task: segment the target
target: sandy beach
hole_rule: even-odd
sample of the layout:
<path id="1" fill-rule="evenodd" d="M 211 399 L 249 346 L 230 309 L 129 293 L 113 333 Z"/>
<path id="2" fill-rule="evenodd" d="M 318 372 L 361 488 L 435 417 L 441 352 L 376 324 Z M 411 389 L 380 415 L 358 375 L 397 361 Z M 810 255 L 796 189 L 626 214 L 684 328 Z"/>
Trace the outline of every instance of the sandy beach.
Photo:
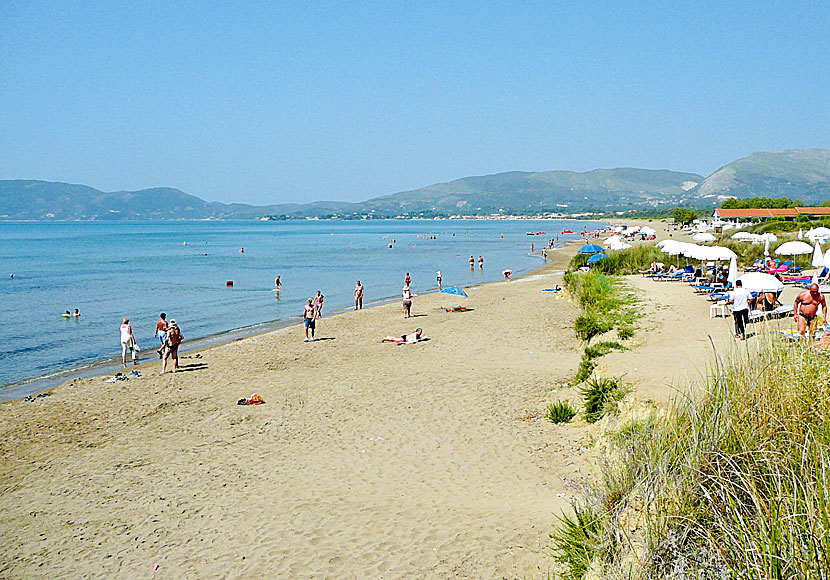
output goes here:
<path id="1" fill-rule="evenodd" d="M 156 360 L 138 367 L 143 377 L 107 384 L 102 377 L 70 381 L 35 402 L 13 401 L 0 405 L 0 530 L 0 578 L 545 578 L 558 567 L 549 551 L 549 533 L 593 470 L 595 427 L 578 420 L 555 426 L 543 416 L 547 405 L 560 399 L 578 402 L 578 390 L 568 386 L 583 351 L 570 326 L 579 309 L 564 295 L 541 291 L 562 283 L 560 273 L 578 245 L 553 252 L 554 260 L 527 278 L 470 288 L 468 299 L 435 294 L 415 297 L 412 319 L 404 319 L 398 303 L 322 318 L 315 343 L 303 343 L 301 326 L 294 326 L 199 351 L 201 358 L 182 358 L 182 373 L 159 376 Z M 709 304 L 684 285 L 632 277 L 628 280 L 641 299 L 639 328 L 628 350 L 601 358 L 598 373 L 621 375 L 634 387 L 624 406 L 664 406 L 679 388 L 704 371 L 714 348 L 733 348 L 731 319 L 709 319 Z M 379 342 L 385 336 L 410 332 L 422 326 L 428 342 L 401 346 Z M 257 392 L 265 405 L 237 406 L 237 400 Z M 473 310 L 446 314 L 441 307 L 465 305 Z"/>

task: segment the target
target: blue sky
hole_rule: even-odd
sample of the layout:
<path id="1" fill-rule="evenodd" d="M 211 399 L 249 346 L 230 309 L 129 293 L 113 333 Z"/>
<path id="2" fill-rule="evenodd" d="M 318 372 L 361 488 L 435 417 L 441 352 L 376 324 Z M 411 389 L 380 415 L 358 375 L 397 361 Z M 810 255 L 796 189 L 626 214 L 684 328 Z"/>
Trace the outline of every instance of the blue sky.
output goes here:
<path id="1" fill-rule="evenodd" d="M 0 4 L 0 179 L 28 178 L 81 183 L 108 191 L 169 185 L 209 200 L 269 203 L 331 199 L 355 201 L 462 177 L 513 170 L 578 170 L 624 166 L 708 173 L 754 151 L 830 146 L 830 6 L 829 2 L 755 3 L 691 2 L 560 2 L 287 3 L 207 2 L 203 3 L 47 2 L 6 0 Z"/>

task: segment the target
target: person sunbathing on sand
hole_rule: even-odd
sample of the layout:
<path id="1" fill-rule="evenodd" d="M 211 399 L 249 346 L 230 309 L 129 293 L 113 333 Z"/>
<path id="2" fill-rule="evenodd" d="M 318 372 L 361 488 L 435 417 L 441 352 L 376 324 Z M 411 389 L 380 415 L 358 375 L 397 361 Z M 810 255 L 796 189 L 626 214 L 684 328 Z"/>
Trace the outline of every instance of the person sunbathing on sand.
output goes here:
<path id="1" fill-rule="evenodd" d="M 398 344 L 409 344 L 427 340 L 429 339 L 424 336 L 421 328 L 417 328 L 415 332 L 395 337 L 396 336 L 387 336 L 380 342 L 392 342 Z"/>

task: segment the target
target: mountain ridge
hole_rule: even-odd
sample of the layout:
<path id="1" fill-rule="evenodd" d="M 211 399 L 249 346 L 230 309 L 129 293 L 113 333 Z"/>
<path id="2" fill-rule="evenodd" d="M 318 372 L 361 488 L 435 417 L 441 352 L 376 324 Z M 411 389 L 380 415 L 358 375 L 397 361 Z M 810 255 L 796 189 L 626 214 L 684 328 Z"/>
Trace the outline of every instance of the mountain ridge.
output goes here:
<path id="1" fill-rule="evenodd" d="M 0 180 L 0 220 L 91 220 L 256 219 L 271 215 L 280 218 L 340 217 L 346 219 L 393 217 L 426 217 L 464 215 L 522 215 L 551 213 L 606 212 L 618 210 L 668 208 L 679 206 L 710 207 L 729 197 L 789 197 L 809 203 L 818 203 L 830 197 L 830 149 L 802 149 L 753 153 L 723 166 L 706 178 L 697 174 L 663 169 L 653 170 L 630 167 L 603 168 L 582 172 L 563 170 L 541 171 L 514 171 L 466 177 L 413 190 L 397 192 L 358 202 L 318 201 L 307 203 L 288 203 L 259 206 L 241 203 L 209 202 L 175 188 L 159 187 L 133 191 L 104 192 L 85 185 L 35 180 Z"/>

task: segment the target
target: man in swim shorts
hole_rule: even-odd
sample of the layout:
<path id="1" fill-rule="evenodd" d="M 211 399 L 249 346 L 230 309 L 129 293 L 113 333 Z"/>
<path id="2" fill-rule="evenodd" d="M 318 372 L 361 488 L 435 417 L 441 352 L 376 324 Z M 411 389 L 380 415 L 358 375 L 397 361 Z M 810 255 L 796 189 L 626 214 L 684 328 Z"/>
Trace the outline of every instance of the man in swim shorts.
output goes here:
<path id="1" fill-rule="evenodd" d="M 305 342 L 313 341 L 314 337 L 316 323 L 315 316 L 316 310 L 313 304 L 312 298 L 309 298 L 305 307 L 304 310 Z M 311 338 L 309 338 L 309 328 L 311 331 Z"/>
<path id="2" fill-rule="evenodd" d="M 819 285 L 813 282 L 808 289 L 803 291 L 798 294 L 795 300 L 793 313 L 797 322 L 800 335 L 804 338 L 805 334 L 809 328 L 809 337 L 814 340 L 818 321 L 818 313 L 820 306 L 825 318 L 827 318 L 827 307 L 825 299 L 819 290 Z"/>
<path id="3" fill-rule="evenodd" d="M 442 288 L 442 275 L 440 271 L 441 270 L 437 271 L 436 272 L 436 278 L 439 292 Z"/>
<path id="4" fill-rule="evenodd" d="M 168 328 L 168 324 L 166 320 L 166 313 L 162 312 L 160 315 L 160 318 L 156 325 L 154 336 L 159 339 L 160 343 L 160 347 L 157 351 L 160 359 L 163 357 L 165 346 L 166 339 L 166 335 Z"/>
<path id="5" fill-rule="evenodd" d="M 354 308 L 355 310 L 362 309 L 362 302 L 363 298 L 364 288 L 360 281 L 358 279 L 354 292 L 354 297 L 355 301 Z"/>

